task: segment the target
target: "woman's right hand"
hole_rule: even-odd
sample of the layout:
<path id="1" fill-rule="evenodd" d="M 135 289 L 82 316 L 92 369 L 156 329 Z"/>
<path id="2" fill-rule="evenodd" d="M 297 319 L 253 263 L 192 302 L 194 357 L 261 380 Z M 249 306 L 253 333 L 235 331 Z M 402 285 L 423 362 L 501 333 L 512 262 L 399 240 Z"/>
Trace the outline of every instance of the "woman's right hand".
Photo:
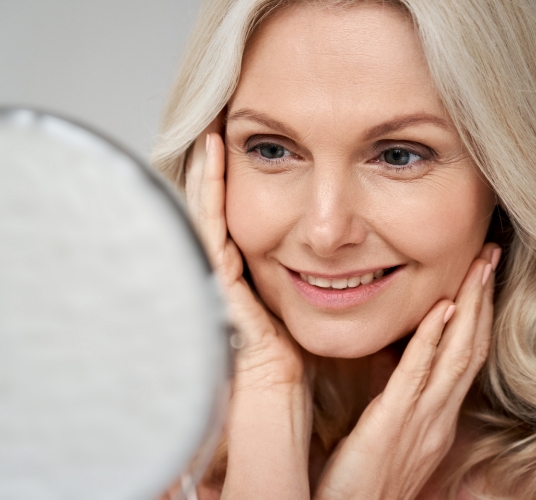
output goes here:
<path id="1" fill-rule="evenodd" d="M 309 497 L 307 470 L 310 431 L 312 423 L 312 400 L 302 350 L 291 337 L 282 322 L 273 316 L 255 296 L 243 276 L 243 261 L 240 251 L 229 235 L 225 215 L 225 148 L 219 129 L 219 121 L 215 120 L 196 141 L 186 174 L 186 191 L 188 210 L 218 277 L 226 299 L 233 324 L 239 336 L 241 346 L 236 355 L 230 413 L 226 427 L 229 453 L 228 467 L 222 499 L 228 496 L 236 500 L 243 498 L 272 498 L 297 500 Z"/>
<path id="2" fill-rule="evenodd" d="M 188 211 L 201 239 L 224 293 L 234 327 L 238 330 L 240 348 L 237 354 L 235 370 L 235 390 L 244 386 L 266 387 L 282 384 L 302 384 L 304 377 L 304 365 L 301 349 L 290 336 L 283 323 L 273 316 L 256 297 L 243 276 L 244 267 L 241 253 L 228 233 L 225 214 L 225 191 L 224 172 L 225 152 L 222 138 L 219 133 L 209 132 L 218 128 L 218 123 L 214 121 L 208 129 L 209 133 L 200 135 L 195 144 L 192 158 L 187 170 L 186 189 Z"/>

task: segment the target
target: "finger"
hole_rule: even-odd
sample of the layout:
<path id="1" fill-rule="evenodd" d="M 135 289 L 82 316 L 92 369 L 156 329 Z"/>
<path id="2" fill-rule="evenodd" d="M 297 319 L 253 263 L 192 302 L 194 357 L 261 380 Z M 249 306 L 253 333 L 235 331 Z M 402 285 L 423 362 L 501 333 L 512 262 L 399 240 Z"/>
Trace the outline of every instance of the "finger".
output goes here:
<path id="1" fill-rule="evenodd" d="M 491 271 L 491 264 L 485 259 L 476 259 L 471 266 L 456 299 L 456 312 L 446 329 L 438 349 L 437 355 L 434 361 L 429 383 L 423 395 L 423 402 L 434 402 L 437 407 L 441 407 L 447 400 L 462 377 L 470 366 L 474 352 L 473 348 L 484 297 L 483 278 L 488 277 Z"/>
<path id="2" fill-rule="evenodd" d="M 210 133 L 206 135 L 204 163 L 198 185 L 193 187 L 194 196 L 197 196 L 198 230 L 208 255 L 217 272 L 233 316 L 241 326 L 241 330 L 249 330 L 243 325 L 251 325 L 251 330 L 263 333 L 256 325 L 260 323 L 259 318 L 267 316 L 261 304 L 256 300 L 242 275 L 243 271 L 242 257 L 236 244 L 229 238 L 225 210 L 225 149 L 222 137 L 217 133 Z M 274 329 L 269 322 L 265 322 L 267 328 Z M 199 161 L 204 157 L 200 155 L 194 160 Z M 192 169 L 197 167 L 192 164 Z"/>
<path id="3" fill-rule="evenodd" d="M 199 190 L 198 213 L 199 232 L 210 258 L 216 267 L 220 267 L 223 262 L 223 255 L 227 240 L 227 226 L 225 216 L 225 190 L 224 173 L 225 169 L 224 162 L 225 155 L 222 137 L 214 133 L 206 136 L 206 157 Z"/>
<path id="4" fill-rule="evenodd" d="M 348 439 L 348 437 L 343 437 L 336 446 L 329 457 L 324 466 L 320 475 L 317 480 L 317 494 L 314 498 L 319 498 L 319 493 L 321 492 L 324 485 L 322 485 L 326 478 L 329 472 L 336 460 L 338 458 L 345 443 Z"/>
<path id="5" fill-rule="evenodd" d="M 207 134 L 215 132 L 221 134 L 223 127 L 223 111 L 204 129 L 194 142 L 193 149 L 185 165 L 186 180 L 185 187 L 188 211 L 192 220 L 197 229 L 198 223 L 198 206 L 202 175 L 206 159 L 206 138 Z"/>
<path id="6" fill-rule="evenodd" d="M 473 263 L 468 271 L 465 279 L 461 286 L 456 298 L 456 303 L 471 303 L 471 297 L 466 297 L 467 293 L 470 293 L 471 287 L 467 282 L 471 279 L 471 273 L 475 271 L 476 261 Z M 491 262 L 493 258 L 495 249 L 499 248 L 495 243 L 488 243 L 483 246 L 480 255 L 476 258 L 483 261 L 484 266 Z M 445 333 L 438 349 L 438 353 L 437 358 L 439 358 L 444 350 L 449 347 L 456 333 L 455 328 L 448 328 Z M 483 296 L 479 293 L 482 291 L 478 285 L 478 277 L 475 284 L 476 286 L 476 295 L 478 300 Z M 457 313 L 458 316 L 463 313 Z"/>
<path id="7" fill-rule="evenodd" d="M 396 414 L 405 419 L 411 417 L 411 413 L 427 382 L 434 357 L 446 323 L 452 314 L 454 306 L 450 300 L 443 300 L 434 306 L 422 321 L 413 337 L 408 344 L 400 361 L 389 381 L 381 398 L 381 405 L 398 410 Z"/>
<path id="8" fill-rule="evenodd" d="M 186 166 L 186 180 L 185 187 L 188 212 L 193 223 L 197 230 L 199 230 L 198 211 L 199 199 L 199 195 L 203 170 L 206 158 L 206 152 L 205 141 L 206 133 L 203 133 L 195 140 L 192 152 Z"/>
<path id="9" fill-rule="evenodd" d="M 458 383 L 449 399 L 449 405 L 456 406 L 461 405 L 475 378 L 485 362 L 487 358 L 491 341 L 491 336 L 493 321 L 494 304 L 493 304 L 495 280 L 495 272 L 501 252 L 501 248 L 495 247 L 492 251 L 491 259 L 492 269 L 489 278 L 484 287 L 483 294 L 483 302 L 475 333 L 473 345 L 473 355 L 467 370 Z"/>
<path id="10" fill-rule="evenodd" d="M 486 299 L 482 307 L 474 342 L 472 349 L 472 356 L 469 364 L 465 372 L 460 378 L 457 384 L 453 387 L 452 392 L 448 398 L 447 402 L 447 406 L 455 410 L 459 409 L 469 390 L 473 383 L 475 378 L 485 362 L 489 352 L 493 314 L 493 306 L 492 302 Z M 494 283 L 494 277 L 490 277 L 490 282 Z"/>
<path id="11" fill-rule="evenodd" d="M 244 348 L 254 349 L 265 334 L 274 332 L 274 325 L 267 320 L 266 311 L 259 301 L 255 298 L 243 276 L 243 266 L 242 257 L 236 244 L 229 238 L 225 210 L 225 149 L 222 137 L 217 133 L 209 133 L 206 140 L 206 155 L 201 178 L 198 197 L 198 212 L 199 232 L 208 255 L 215 269 L 226 296 L 232 318 L 243 337 Z"/>
<path id="12" fill-rule="evenodd" d="M 479 258 L 486 260 L 493 264 L 495 260 L 496 250 L 499 250 L 497 257 L 500 258 L 500 247 L 495 243 L 486 243 L 483 247 L 481 252 Z M 498 259 L 495 264 L 494 270 L 497 268 Z"/>

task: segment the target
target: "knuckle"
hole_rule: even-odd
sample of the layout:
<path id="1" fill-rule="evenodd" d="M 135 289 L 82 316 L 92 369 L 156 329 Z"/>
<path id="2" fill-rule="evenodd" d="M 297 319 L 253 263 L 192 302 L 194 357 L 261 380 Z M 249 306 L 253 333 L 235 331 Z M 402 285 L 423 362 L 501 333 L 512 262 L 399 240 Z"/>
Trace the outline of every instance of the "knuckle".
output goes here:
<path id="1" fill-rule="evenodd" d="M 445 446 L 445 441 L 443 437 L 437 433 L 432 433 L 426 442 L 424 453 L 426 455 L 424 456 L 433 457 L 437 456 L 441 454 Z"/>
<path id="2" fill-rule="evenodd" d="M 199 220 L 204 222 L 215 218 L 214 214 L 210 212 L 214 212 L 204 203 L 199 203 L 197 210 L 197 212 Z"/>
<path id="3" fill-rule="evenodd" d="M 412 406 L 417 398 L 418 398 L 424 389 L 429 376 L 430 371 L 428 367 L 416 367 L 418 368 L 404 369 L 400 369 L 400 374 L 404 381 L 405 392 L 405 397 L 400 398 L 398 404 L 405 406 Z"/>
<path id="4" fill-rule="evenodd" d="M 493 285 L 485 288 L 483 294 L 483 299 L 489 304 L 493 307 L 494 289 Z"/>
<path id="5" fill-rule="evenodd" d="M 484 301 L 484 296 L 483 294 L 479 294 L 477 298 L 474 300 L 473 304 L 474 322 L 476 323 L 477 320 L 481 310 L 482 310 L 483 305 Z"/>
<path id="6" fill-rule="evenodd" d="M 490 347 L 490 342 L 482 342 L 475 350 L 474 359 L 474 363 L 478 370 L 481 368 L 485 362 L 488 356 Z"/>
<path id="7" fill-rule="evenodd" d="M 204 230 L 203 223 L 208 217 L 208 212 L 206 206 L 201 203 L 196 206 L 195 210 L 197 218 L 197 225 L 199 226 L 200 230 Z"/>
<path id="8" fill-rule="evenodd" d="M 455 433 L 453 428 L 446 433 L 443 429 L 436 429 L 429 432 L 428 440 L 426 440 L 424 454 L 431 458 L 443 457 L 451 447 L 455 439 Z"/>
<path id="9" fill-rule="evenodd" d="M 417 366 L 409 369 L 404 367 L 400 367 L 399 371 L 404 377 L 410 387 L 416 386 L 414 387 L 420 386 L 429 374 L 429 367 L 425 366 Z"/>
<path id="10" fill-rule="evenodd" d="M 413 340 L 417 343 L 421 344 L 422 348 L 427 351 L 427 354 L 431 355 L 435 352 L 440 336 L 438 335 L 416 335 Z"/>
<path id="11" fill-rule="evenodd" d="M 465 373 L 469 366 L 471 362 L 473 355 L 473 348 L 469 348 L 462 351 L 459 351 L 453 358 L 450 364 L 450 371 L 452 376 L 456 379 L 461 377 Z"/>

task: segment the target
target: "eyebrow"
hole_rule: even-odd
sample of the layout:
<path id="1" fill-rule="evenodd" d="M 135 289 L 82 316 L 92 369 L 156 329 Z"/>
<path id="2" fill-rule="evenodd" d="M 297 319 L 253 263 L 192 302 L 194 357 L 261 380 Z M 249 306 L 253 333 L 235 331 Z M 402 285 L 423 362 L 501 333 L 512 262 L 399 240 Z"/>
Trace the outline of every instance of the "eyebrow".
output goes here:
<path id="1" fill-rule="evenodd" d="M 385 123 L 380 124 L 369 129 L 365 134 L 365 140 L 371 140 L 377 137 L 383 136 L 412 126 L 424 124 L 431 124 L 447 130 L 452 130 L 452 125 L 446 120 L 438 116 L 426 113 L 418 113 L 414 114 L 397 117 Z"/>
<path id="2" fill-rule="evenodd" d="M 242 109 L 229 114 L 226 118 L 225 122 L 240 119 L 246 119 L 268 127 L 274 130 L 279 131 L 285 135 L 296 137 L 299 135 L 293 128 L 263 113 L 254 111 L 249 109 Z"/>
<path id="3" fill-rule="evenodd" d="M 371 127 L 365 132 L 364 139 L 368 141 L 378 137 L 384 136 L 390 133 L 396 132 L 412 126 L 423 124 L 431 124 L 449 131 L 453 128 L 451 123 L 444 119 L 435 115 L 427 113 L 416 113 L 414 114 L 401 116 L 384 123 Z M 261 112 L 256 112 L 250 109 L 242 109 L 229 114 L 226 118 L 226 122 L 239 119 L 246 119 L 261 124 L 278 131 L 288 136 L 295 137 L 299 135 L 293 128 Z"/>

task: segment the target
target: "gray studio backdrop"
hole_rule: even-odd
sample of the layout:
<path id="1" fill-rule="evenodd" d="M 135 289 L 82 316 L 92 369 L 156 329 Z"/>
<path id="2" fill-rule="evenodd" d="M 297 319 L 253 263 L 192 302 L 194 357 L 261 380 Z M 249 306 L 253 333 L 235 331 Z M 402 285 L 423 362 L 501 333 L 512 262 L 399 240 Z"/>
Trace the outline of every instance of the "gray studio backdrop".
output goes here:
<path id="1" fill-rule="evenodd" d="M 105 132 L 143 158 L 147 159 L 156 136 L 162 107 L 176 72 L 184 46 L 198 10 L 201 0 L 0 0 L 0 105 L 27 105 L 62 114 L 82 121 Z"/>

